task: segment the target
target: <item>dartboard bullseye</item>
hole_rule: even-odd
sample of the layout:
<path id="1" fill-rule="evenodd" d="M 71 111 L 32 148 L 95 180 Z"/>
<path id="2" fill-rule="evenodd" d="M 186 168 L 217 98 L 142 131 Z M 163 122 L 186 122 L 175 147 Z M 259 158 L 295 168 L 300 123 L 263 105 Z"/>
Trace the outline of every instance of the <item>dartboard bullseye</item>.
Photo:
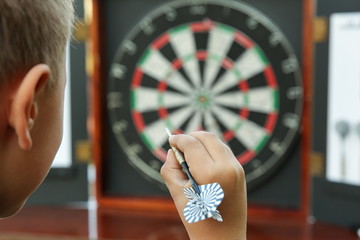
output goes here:
<path id="1" fill-rule="evenodd" d="M 110 71 L 110 83 L 108 91 L 108 105 L 111 115 L 113 130 L 121 147 L 128 157 L 130 163 L 148 177 L 157 182 L 163 183 L 159 171 L 169 147 L 165 127 L 176 133 L 186 133 L 199 130 L 207 130 L 216 134 L 230 146 L 240 163 L 244 166 L 247 182 L 250 189 L 268 177 L 284 160 L 287 152 L 296 137 L 299 127 L 302 102 L 302 87 L 298 63 L 286 39 L 278 28 L 265 16 L 247 5 L 230 1 L 204 1 L 194 4 L 194 1 L 177 1 L 162 6 L 144 18 L 128 35 L 120 45 Z"/>

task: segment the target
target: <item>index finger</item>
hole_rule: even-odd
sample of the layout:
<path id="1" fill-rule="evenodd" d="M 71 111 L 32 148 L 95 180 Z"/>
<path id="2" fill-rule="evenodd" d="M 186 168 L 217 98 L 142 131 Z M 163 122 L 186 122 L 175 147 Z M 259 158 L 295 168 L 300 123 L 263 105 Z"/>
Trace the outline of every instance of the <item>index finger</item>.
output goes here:
<path id="1" fill-rule="evenodd" d="M 185 159 L 191 169 L 191 165 L 193 165 L 200 162 L 201 160 L 201 163 L 208 163 L 213 162 L 213 160 L 204 145 L 196 138 L 190 135 L 181 134 L 177 135 L 172 135 L 169 139 L 170 144 L 174 147 L 178 148 L 184 155 Z"/>
<path id="2" fill-rule="evenodd" d="M 215 133 L 200 131 L 196 131 L 198 132 L 193 132 L 189 134 L 197 139 L 198 139 L 207 150 L 210 156 L 216 161 L 226 161 L 230 160 L 233 161 L 237 161 L 234 156 L 234 155 L 229 147 L 214 134 Z"/>

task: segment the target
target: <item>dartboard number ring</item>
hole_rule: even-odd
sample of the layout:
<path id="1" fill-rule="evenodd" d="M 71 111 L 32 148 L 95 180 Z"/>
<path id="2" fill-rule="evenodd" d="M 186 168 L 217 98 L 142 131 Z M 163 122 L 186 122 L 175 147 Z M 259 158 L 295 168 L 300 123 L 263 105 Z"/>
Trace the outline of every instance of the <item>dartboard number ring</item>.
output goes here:
<path id="1" fill-rule="evenodd" d="M 246 4 L 229 1 L 208 1 L 196 4 L 192 1 L 175 1 L 164 5 L 148 15 L 131 31 L 119 46 L 118 51 L 110 69 L 107 101 L 112 123 L 112 128 L 120 147 L 126 154 L 130 163 L 148 178 L 158 183 L 163 182 L 158 170 L 166 158 L 168 146 L 165 126 L 176 134 L 202 130 L 214 132 L 233 150 L 235 156 L 245 169 L 248 188 L 253 188 L 266 179 L 280 166 L 296 137 L 300 126 L 303 93 L 298 61 L 284 35 L 266 16 Z"/>

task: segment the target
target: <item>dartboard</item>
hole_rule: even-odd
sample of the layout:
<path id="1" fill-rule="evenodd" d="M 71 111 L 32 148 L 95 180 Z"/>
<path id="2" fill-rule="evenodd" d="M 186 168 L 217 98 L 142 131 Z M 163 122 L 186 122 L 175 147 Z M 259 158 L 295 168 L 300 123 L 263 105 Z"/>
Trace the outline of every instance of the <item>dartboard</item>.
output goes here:
<path id="1" fill-rule="evenodd" d="M 248 188 L 252 188 L 270 177 L 286 159 L 286 155 L 297 136 L 300 123 L 302 107 L 302 83 L 297 59 L 283 33 L 272 21 L 259 11 L 246 4 L 232 1 L 174 1 L 159 7 L 141 20 L 119 45 L 115 58 L 110 68 L 108 94 L 108 107 L 111 117 L 112 128 L 121 149 L 125 152 L 129 162 L 147 178 L 158 183 L 163 183 L 159 170 L 166 158 L 166 154 L 169 147 L 165 126 L 176 134 L 202 130 L 213 132 L 223 140 L 233 151 L 235 156 L 245 169 Z"/>

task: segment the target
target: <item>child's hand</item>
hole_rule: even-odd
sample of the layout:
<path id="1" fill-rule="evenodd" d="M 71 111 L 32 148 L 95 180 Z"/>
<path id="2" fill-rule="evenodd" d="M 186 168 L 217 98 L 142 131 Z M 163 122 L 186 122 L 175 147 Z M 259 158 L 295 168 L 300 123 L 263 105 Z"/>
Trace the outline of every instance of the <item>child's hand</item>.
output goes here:
<path id="1" fill-rule="evenodd" d="M 198 185 L 202 185 L 216 182 L 220 184 L 224 191 L 225 196 L 222 202 L 218 208 L 223 219 L 223 222 L 219 222 L 213 219 L 208 219 L 195 223 L 190 224 L 186 222 L 183 215 L 183 211 L 188 200 L 184 194 L 182 189 L 192 186 L 176 160 L 173 151 L 169 150 L 166 161 L 161 170 L 162 175 L 170 192 L 183 223 L 184 224 L 191 239 L 246 239 L 247 202 L 246 195 L 246 185 L 244 171 L 242 167 L 234 156 L 231 150 L 214 134 L 205 132 L 194 132 L 188 135 L 175 135 L 170 137 L 170 144 L 183 152 L 191 173 Z"/>

